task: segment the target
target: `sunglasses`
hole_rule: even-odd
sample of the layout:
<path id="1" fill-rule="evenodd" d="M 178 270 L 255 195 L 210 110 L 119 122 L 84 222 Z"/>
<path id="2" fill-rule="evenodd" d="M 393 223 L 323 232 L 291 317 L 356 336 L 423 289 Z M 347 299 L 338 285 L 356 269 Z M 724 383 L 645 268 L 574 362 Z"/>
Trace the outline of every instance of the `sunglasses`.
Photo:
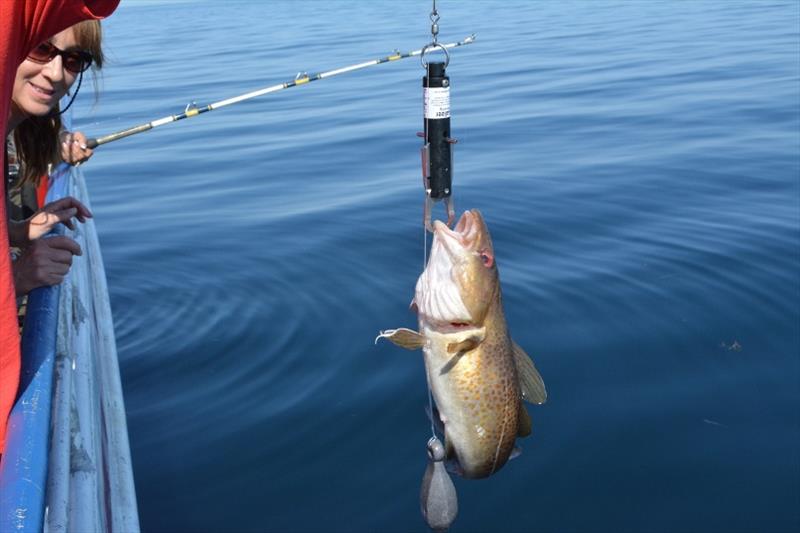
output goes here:
<path id="1" fill-rule="evenodd" d="M 92 62 L 92 55 L 85 51 L 79 50 L 65 51 L 61 50 L 49 42 L 43 42 L 32 50 L 28 55 L 27 59 L 39 64 L 46 64 L 53 60 L 56 56 L 61 56 L 63 61 L 63 67 L 71 73 L 76 74 L 83 72 L 89 68 Z"/>

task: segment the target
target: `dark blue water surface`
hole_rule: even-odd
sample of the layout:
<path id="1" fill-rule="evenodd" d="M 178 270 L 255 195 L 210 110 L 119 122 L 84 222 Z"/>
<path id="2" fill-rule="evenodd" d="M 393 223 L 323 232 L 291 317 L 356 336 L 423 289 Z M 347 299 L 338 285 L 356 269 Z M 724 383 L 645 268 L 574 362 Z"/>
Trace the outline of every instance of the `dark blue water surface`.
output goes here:
<path id="1" fill-rule="evenodd" d="M 452 133 L 458 138 L 454 183 L 457 209 L 480 208 L 492 230 L 511 334 L 535 359 L 551 394 L 547 405 L 531 408 L 534 436 L 522 442 L 523 454 L 487 481 L 456 480 L 461 509 L 452 532 L 515 531 L 788 531 L 800 529 L 800 3 L 793 1 L 438 2 L 442 42 L 477 33 L 477 42 L 452 53 Z M 104 252 L 121 363 L 141 521 L 145 531 L 426 531 L 417 503 L 430 427 L 424 411 L 427 393 L 421 355 L 372 341 L 380 329 L 416 325 L 408 306 L 423 262 L 422 197 L 417 131 L 423 126 L 420 61 L 409 59 L 272 94 L 103 146 L 85 168 Z M 192 100 L 205 104 L 291 79 L 300 71 L 317 72 L 421 47 L 430 39 L 429 1 L 227 2 L 124 2 L 105 26 L 109 58 L 97 105 L 86 91 L 76 108 L 76 126 L 94 137 L 179 112 Z"/>

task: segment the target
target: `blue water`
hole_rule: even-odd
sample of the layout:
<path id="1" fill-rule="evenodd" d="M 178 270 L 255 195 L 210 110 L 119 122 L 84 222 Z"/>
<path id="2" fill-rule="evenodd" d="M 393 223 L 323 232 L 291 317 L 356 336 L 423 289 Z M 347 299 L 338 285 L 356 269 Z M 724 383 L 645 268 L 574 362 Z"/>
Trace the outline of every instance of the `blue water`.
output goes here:
<path id="1" fill-rule="evenodd" d="M 487 481 L 456 480 L 461 508 L 453 532 L 518 531 L 797 531 L 800 527 L 800 3 L 794 1 L 438 2 L 442 42 L 477 33 L 477 42 L 452 53 L 452 132 L 457 138 L 454 186 L 457 209 L 480 208 L 492 232 L 512 337 L 532 355 L 548 386 L 549 403 L 531 409 L 535 434 L 522 442 L 523 454 Z M 108 272 L 142 525 L 145 531 L 425 531 L 417 500 L 430 428 L 424 411 L 427 395 L 421 355 L 372 341 L 380 329 L 416 325 L 408 306 L 423 262 L 422 195 L 419 160 L 422 68 L 413 58 L 262 97 L 103 146 L 85 167 Z M 429 1 L 124 2 L 105 26 L 109 59 L 96 105 L 87 90 L 76 105 L 76 125 L 94 137 L 182 111 L 189 101 L 205 104 L 294 78 L 298 71 L 317 72 L 420 47 L 429 40 Z"/>

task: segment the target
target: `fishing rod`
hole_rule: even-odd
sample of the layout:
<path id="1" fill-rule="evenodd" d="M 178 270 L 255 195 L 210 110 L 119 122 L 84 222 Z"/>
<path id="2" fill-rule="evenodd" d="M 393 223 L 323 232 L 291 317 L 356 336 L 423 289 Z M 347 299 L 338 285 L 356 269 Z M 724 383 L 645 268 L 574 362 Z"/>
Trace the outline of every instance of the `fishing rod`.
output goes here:
<path id="1" fill-rule="evenodd" d="M 421 55 L 427 50 L 424 48 L 401 54 L 397 49 L 392 55 L 336 69 L 309 75 L 305 73 L 298 74 L 294 80 L 275 85 L 210 104 L 199 108 L 193 103 L 189 104 L 182 113 L 172 115 L 114 133 L 101 137 L 88 139 L 86 144 L 88 148 L 92 148 L 161 126 L 170 123 L 202 114 L 223 107 L 253 98 L 319 80 L 362 69 L 371 66 Z M 460 41 L 438 46 L 446 53 L 448 49 L 470 44 L 475 41 L 475 33 Z"/>

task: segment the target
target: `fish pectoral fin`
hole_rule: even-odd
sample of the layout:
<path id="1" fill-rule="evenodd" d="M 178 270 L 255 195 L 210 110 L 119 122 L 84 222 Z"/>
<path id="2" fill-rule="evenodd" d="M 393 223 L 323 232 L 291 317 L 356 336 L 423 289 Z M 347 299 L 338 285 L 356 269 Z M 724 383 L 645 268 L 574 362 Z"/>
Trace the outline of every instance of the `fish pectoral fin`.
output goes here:
<path id="1" fill-rule="evenodd" d="M 482 339 L 475 337 L 470 337 L 462 341 L 455 343 L 449 343 L 447 346 L 447 352 L 451 354 L 456 353 L 461 353 L 470 351 L 478 347 Z"/>
<path id="2" fill-rule="evenodd" d="M 414 350 L 422 348 L 426 344 L 425 337 L 415 331 L 405 328 L 397 328 L 399 329 L 394 329 L 382 331 L 375 340 L 375 344 L 380 338 L 385 338 L 387 339 L 396 345 L 409 350 Z"/>
<path id="3" fill-rule="evenodd" d="M 533 404 L 541 404 L 546 402 L 547 396 L 545 385 L 532 360 L 519 345 L 512 341 L 512 348 L 522 394 L 522 399 Z"/>
<path id="4" fill-rule="evenodd" d="M 523 403 L 524 402 L 520 402 L 519 408 L 518 421 L 518 431 L 517 435 L 520 437 L 526 437 L 530 435 L 532 431 L 532 422 L 530 416 L 527 411 Z"/>

